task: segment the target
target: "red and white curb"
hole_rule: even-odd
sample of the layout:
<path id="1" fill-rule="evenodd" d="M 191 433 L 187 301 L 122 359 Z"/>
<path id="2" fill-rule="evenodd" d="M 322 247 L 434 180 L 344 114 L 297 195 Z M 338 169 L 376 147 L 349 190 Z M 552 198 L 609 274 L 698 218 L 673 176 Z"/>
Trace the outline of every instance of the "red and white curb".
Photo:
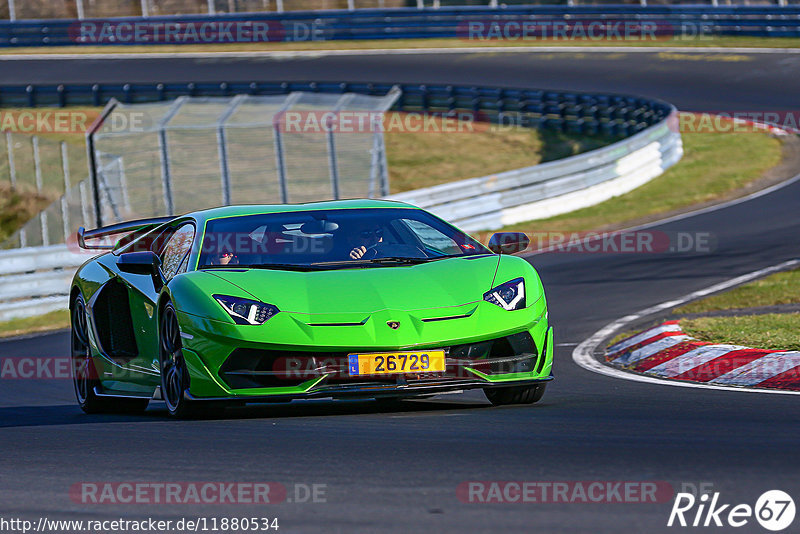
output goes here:
<path id="1" fill-rule="evenodd" d="M 573 362 L 587 371 L 608 377 L 629 381 L 663 386 L 757 394 L 800 395 L 800 391 L 752 386 L 748 387 L 740 387 L 727 383 L 696 382 L 692 381 L 666 379 L 659 376 L 630 371 L 606 362 L 602 355 L 607 340 L 644 318 L 663 314 L 688 302 L 730 289 L 773 273 L 800 267 L 800 258 L 790 260 L 729 279 L 671 300 L 654 305 L 618 319 L 604 326 L 576 346 L 572 353 Z M 694 217 L 699 214 L 717 210 L 771 193 L 799 180 L 799 175 L 789 181 L 740 199 L 655 223 L 648 225 L 653 226 L 664 222 Z M 676 327 L 670 327 L 677 333 Z M 636 342 L 647 340 L 642 338 Z"/>
<path id="2" fill-rule="evenodd" d="M 719 385 L 800 391 L 800 352 L 757 349 L 734 345 L 713 344 L 693 339 L 682 331 L 678 321 L 668 321 L 662 324 L 623 340 L 608 348 L 606 352 L 606 361 L 616 367 L 644 374 L 668 379 Z"/>

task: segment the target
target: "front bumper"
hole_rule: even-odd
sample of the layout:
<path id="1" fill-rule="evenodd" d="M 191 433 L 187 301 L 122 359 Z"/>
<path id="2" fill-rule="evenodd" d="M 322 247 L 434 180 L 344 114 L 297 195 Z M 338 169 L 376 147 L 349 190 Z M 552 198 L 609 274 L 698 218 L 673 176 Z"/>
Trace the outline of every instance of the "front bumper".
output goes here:
<path id="1" fill-rule="evenodd" d="M 296 399 L 321 398 L 394 397 L 426 395 L 471 389 L 531 385 L 552 380 L 553 334 L 547 320 L 546 307 L 543 301 L 524 310 L 507 312 L 492 304 L 479 305 L 471 317 L 427 323 L 424 330 L 411 331 L 397 344 L 386 345 L 369 338 L 369 332 L 386 317 L 398 318 L 399 311 L 376 314 L 364 326 L 328 327 L 323 329 L 338 334 L 322 338 L 317 332 L 324 328 L 311 328 L 301 324 L 296 333 L 293 344 L 269 342 L 269 329 L 258 327 L 232 328 L 228 325 L 210 324 L 208 320 L 185 314 L 178 314 L 184 339 L 184 356 L 191 378 L 191 385 L 187 397 L 193 400 L 237 400 L 247 402 L 281 402 Z M 347 354 L 357 352 L 409 351 L 423 349 L 445 349 L 447 369 L 444 373 L 352 377 L 347 374 Z M 271 326 L 281 342 L 288 336 L 284 328 L 289 322 L 300 323 L 295 318 L 285 317 L 283 323 L 271 320 L 264 326 Z M 291 365 L 292 358 L 300 358 L 301 365 Z M 276 368 L 275 361 L 284 360 L 283 366 Z"/>
<path id="2" fill-rule="evenodd" d="M 347 385 L 323 386 L 301 393 L 258 395 L 213 397 L 195 397 L 188 389 L 185 393 L 185 397 L 190 400 L 215 402 L 222 401 L 238 401 L 246 403 L 257 403 L 288 402 L 294 400 L 329 398 L 339 399 L 356 398 L 406 398 L 464 391 L 472 389 L 483 389 L 497 387 L 508 387 L 509 383 L 489 383 L 479 380 L 455 380 L 443 382 L 413 383 L 401 385 L 378 385 L 374 386 L 362 385 L 345 386 Z M 531 386 L 552 380 L 553 375 L 544 378 L 513 381 L 513 386 Z"/>

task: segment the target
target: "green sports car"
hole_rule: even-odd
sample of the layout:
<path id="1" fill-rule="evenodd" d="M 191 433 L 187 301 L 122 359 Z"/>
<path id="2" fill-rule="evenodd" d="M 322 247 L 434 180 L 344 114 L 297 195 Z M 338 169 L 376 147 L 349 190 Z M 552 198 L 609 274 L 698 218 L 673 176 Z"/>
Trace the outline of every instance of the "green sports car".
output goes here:
<path id="1" fill-rule="evenodd" d="M 351 200 L 292 205 L 229 206 L 173 217 L 134 221 L 77 233 L 81 247 L 109 250 L 85 263 L 76 273 L 71 289 L 71 350 L 75 391 L 79 405 L 85 412 L 142 412 L 152 399 L 163 399 L 171 416 L 184 417 L 234 403 L 284 402 L 312 398 L 364 398 L 389 399 L 425 396 L 481 388 L 493 404 L 535 403 L 552 377 L 553 340 L 542 284 L 532 265 L 515 255 L 529 244 L 523 233 L 494 233 L 488 247 L 426 211 L 407 204 L 374 200 Z"/>

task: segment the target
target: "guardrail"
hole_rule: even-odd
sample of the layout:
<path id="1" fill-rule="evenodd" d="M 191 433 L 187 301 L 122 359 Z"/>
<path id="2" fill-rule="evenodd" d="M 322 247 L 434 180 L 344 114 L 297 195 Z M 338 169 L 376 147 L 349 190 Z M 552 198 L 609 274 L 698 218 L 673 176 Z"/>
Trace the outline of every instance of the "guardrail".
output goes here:
<path id="1" fill-rule="evenodd" d="M 668 121 L 675 110 L 671 105 L 657 100 L 620 95 L 594 94 L 519 88 L 463 86 L 434 86 L 405 84 L 393 109 L 407 112 L 440 113 L 466 111 L 484 121 L 526 127 L 615 136 L 623 139 L 611 145 L 576 156 L 494 176 L 467 180 L 393 196 L 429 209 L 469 231 L 493 228 L 526 219 L 533 219 L 596 202 L 631 189 L 656 176 L 681 156 L 680 135 L 668 127 Z M 182 95 L 213 96 L 240 94 L 284 94 L 296 91 L 306 91 L 384 95 L 393 88 L 394 84 L 290 82 L 278 83 L 222 83 L 209 84 L 158 84 L 23 86 L 0 87 L 0 106 L 23 106 L 102 105 L 112 97 L 124 102 L 140 102 L 172 99 Z M 38 248 L 24 248 L 0 253 L 0 319 L 38 314 L 66 307 L 69 280 L 76 267 L 85 261 L 86 255 L 72 253 L 64 245 Z"/>
<path id="2" fill-rule="evenodd" d="M 238 94 L 259 95 L 281 95 L 299 91 L 342 94 L 348 92 L 372 95 L 384 95 L 397 85 L 403 93 L 392 109 L 397 111 L 445 113 L 464 110 L 483 120 L 495 123 L 509 114 L 516 114 L 522 126 L 563 129 L 577 133 L 597 133 L 620 136 L 632 135 L 660 121 L 671 113 L 672 107 L 667 103 L 654 99 L 605 93 L 599 94 L 566 91 L 478 86 L 337 82 L 238 82 L 151 84 L 33 85 L 0 85 L 0 107 L 37 107 L 102 106 L 113 98 L 122 103 L 133 103 L 171 100 L 181 96 L 230 96 Z"/>
<path id="3" fill-rule="evenodd" d="M 800 35 L 800 6 L 718 6 L 709 11 L 709 6 L 660 5 L 656 6 L 614 5 L 586 6 L 541 5 L 491 7 L 483 6 L 431 9 L 408 8 L 213 14 L 142 17 L 118 17 L 107 19 L 65 19 L 0 21 L 0 47 L 23 46 L 193 44 L 237 42 L 355 40 L 439 38 L 460 38 L 478 43 L 491 39 L 534 40 L 544 38 L 538 33 L 558 23 L 564 30 L 563 34 L 548 34 L 550 38 L 572 41 L 570 29 L 580 27 L 584 29 L 581 39 L 592 39 L 586 32 L 595 23 L 629 22 L 639 26 L 650 23 L 655 35 L 635 30 L 633 34 L 607 37 L 606 40 L 650 40 L 673 37 L 695 38 L 710 35 L 727 35 L 793 37 Z M 471 33 L 471 24 L 484 24 L 484 33 Z M 520 24 L 527 24 L 531 31 L 522 36 Z M 487 30 L 490 26 L 499 30 L 493 33 Z"/>
<path id="4" fill-rule="evenodd" d="M 40 315 L 67 307 L 71 280 L 77 268 L 87 260 L 89 256 L 71 251 L 66 245 L 23 248 L 0 253 L 0 322 L 14 318 Z"/>
<path id="5" fill-rule="evenodd" d="M 63 4 L 25 1 L 20 3 L 20 9 L 17 9 L 17 0 L 7 0 L 8 12 L 3 15 L 11 20 L 66 18 L 88 19 L 102 17 L 140 16 L 144 17 L 195 14 L 212 15 L 234 13 L 258 12 L 262 13 L 294 11 L 320 11 L 340 9 L 355 10 L 407 7 L 436 10 L 442 8 L 487 6 L 493 8 L 531 4 L 530 0 L 447 0 L 277 0 L 264 0 L 260 3 L 223 0 L 172 0 L 168 2 L 153 0 L 141 0 L 123 5 L 114 0 L 88 0 L 79 0 Z M 548 4 L 566 7 L 593 4 L 593 0 L 542 0 L 537 5 Z M 758 4 L 784 6 L 797 2 L 797 0 L 763 0 Z M 715 8 L 720 6 L 720 0 L 698 0 L 691 3 L 696 6 L 701 5 Z M 650 4 L 650 0 L 629 0 L 628 5 L 637 4 L 644 7 Z M 748 0 L 736 0 L 733 5 L 749 5 Z M 722 0 L 727 7 L 731 5 L 731 0 Z M 656 2 L 659 6 L 671 2 Z M 680 0 L 672 3 L 680 5 Z"/>

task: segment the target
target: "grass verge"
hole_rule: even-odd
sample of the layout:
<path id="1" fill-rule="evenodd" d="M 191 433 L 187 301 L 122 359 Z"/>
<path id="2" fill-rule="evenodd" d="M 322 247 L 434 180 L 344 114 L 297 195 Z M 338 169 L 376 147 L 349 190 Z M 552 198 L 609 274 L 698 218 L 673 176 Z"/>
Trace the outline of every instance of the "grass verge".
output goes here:
<path id="1" fill-rule="evenodd" d="M 16 319 L 0 322 L 0 338 L 10 337 L 39 332 L 49 331 L 68 328 L 70 325 L 70 316 L 68 310 L 59 310 L 40 316 Z"/>
<path id="2" fill-rule="evenodd" d="M 18 229 L 51 203 L 55 198 L 45 195 L 40 195 L 33 191 L 12 188 L 7 184 L 0 184 L 0 244 Z"/>
<path id="3" fill-rule="evenodd" d="M 683 133 L 684 157 L 662 175 L 635 190 L 593 206 L 550 218 L 526 222 L 508 226 L 505 230 L 529 232 L 573 232 L 611 229 L 629 227 L 661 215 L 719 199 L 758 180 L 766 171 L 780 163 L 782 156 L 781 141 L 765 133 L 750 132 L 733 134 Z"/>
<path id="4" fill-rule="evenodd" d="M 800 269 L 796 269 L 771 275 L 762 279 L 754 281 L 729 291 L 690 303 L 675 309 L 673 313 L 682 315 L 687 314 L 785 304 L 800 303 Z"/>
<path id="5" fill-rule="evenodd" d="M 800 314 L 771 314 L 716 317 L 687 318 L 679 320 L 683 331 L 700 340 L 716 343 L 736 344 L 758 348 L 781 350 L 800 350 Z M 771 275 L 725 292 L 690 303 L 673 310 L 673 315 L 681 315 L 787 304 L 800 303 L 800 268 Z M 627 331 L 617 335 L 609 342 L 608 347 L 639 332 Z"/>
<path id="6" fill-rule="evenodd" d="M 726 36 L 719 37 L 681 38 L 658 40 L 546 40 L 536 39 L 514 40 L 441 38 L 431 39 L 342 40 L 324 41 L 190 44 L 95 46 L 24 47 L 0 49 L 0 54 L 52 54 L 56 53 L 73 54 L 85 53 L 90 54 L 157 53 L 271 52 L 302 51 L 394 49 L 460 48 L 482 47 L 503 48 L 536 47 L 678 47 L 708 48 L 712 47 L 733 48 L 800 48 L 800 38 L 767 38 Z"/>
<path id="7" fill-rule="evenodd" d="M 684 319 L 680 321 L 682 329 L 688 334 L 700 340 L 715 343 L 724 343 L 764 349 L 783 350 L 800 350 L 800 312 L 790 314 L 771 314 L 730 317 L 704 317 L 693 319 Z"/>
<path id="8" fill-rule="evenodd" d="M 396 193 L 474 177 L 478 177 L 516 169 L 577 154 L 609 144 L 614 140 L 598 136 L 579 137 L 524 128 L 498 129 L 497 128 L 456 131 L 415 133 L 399 132 L 387 132 L 385 137 L 390 180 L 391 192 Z"/>

